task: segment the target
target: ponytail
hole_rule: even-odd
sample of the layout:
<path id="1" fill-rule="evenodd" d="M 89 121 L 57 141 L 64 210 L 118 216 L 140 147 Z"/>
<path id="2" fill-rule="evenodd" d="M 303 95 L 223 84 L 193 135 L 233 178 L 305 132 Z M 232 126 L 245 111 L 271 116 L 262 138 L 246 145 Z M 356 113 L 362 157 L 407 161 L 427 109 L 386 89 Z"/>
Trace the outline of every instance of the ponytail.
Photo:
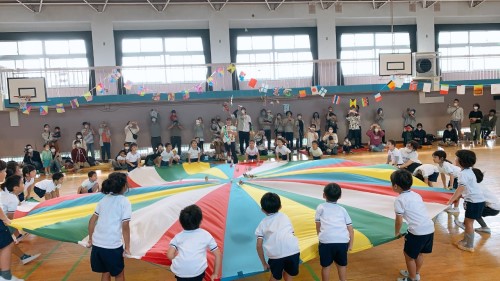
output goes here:
<path id="1" fill-rule="evenodd" d="M 481 170 L 476 168 L 472 168 L 472 170 L 474 173 L 476 177 L 477 183 L 481 183 L 482 182 L 484 178 L 484 174 Z"/>
<path id="2" fill-rule="evenodd" d="M 447 155 L 445 151 L 441 150 L 439 150 L 435 151 L 432 155 L 433 156 L 439 157 L 437 158 L 444 160 L 442 161 L 447 162 L 451 164 L 453 163 L 445 158 L 447 158 Z"/>

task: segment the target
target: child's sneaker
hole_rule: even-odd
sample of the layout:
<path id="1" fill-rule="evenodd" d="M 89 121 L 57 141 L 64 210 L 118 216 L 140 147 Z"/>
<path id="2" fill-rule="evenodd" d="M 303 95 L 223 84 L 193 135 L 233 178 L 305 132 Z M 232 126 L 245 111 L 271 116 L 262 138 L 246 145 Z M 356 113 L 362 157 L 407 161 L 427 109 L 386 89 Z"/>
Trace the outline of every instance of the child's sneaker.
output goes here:
<path id="1" fill-rule="evenodd" d="M 481 227 L 479 228 L 475 228 L 476 233 L 477 232 L 481 232 L 484 233 L 491 234 L 491 229 L 488 227 Z"/>
<path id="2" fill-rule="evenodd" d="M 454 222 L 458 227 L 464 230 L 465 230 L 465 226 L 463 222 L 462 222 L 457 219 L 455 219 Z"/>
<path id="3" fill-rule="evenodd" d="M 24 279 L 21 279 L 13 275 L 12 276 L 10 280 L 4 279 L 4 278 L 0 276 L 0 281 L 24 281 Z"/>
<path id="4" fill-rule="evenodd" d="M 34 260 L 38 258 L 41 254 L 29 255 L 25 254 L 20 258 L 22 263 L 24 264 L 22 265 L 25 265 Z"/>
<path id="5" fill-rule="evenodd" d="M 413 280 L 407 277 L 403 277 L 401 278 L 397 278 L 397 281 L 417 281 L 417 279 Z"/>
<path id="6" fill-rule="evenodd" d="M 405 277 L 405 278 L 409 278 L 409 272 L 406 270 L 400 270 L 399 274 Z M 415 281 L 420 281 L 420 275 L 418 272 L 416 275 Z"/>
<path id="7" fill-rule="evenodd" d="M 453 214 L 460 213 L 460 211 L 458 207 L 456 208 L 449 206 L 451 207 L 449 207 L 446 209 L 444 210 L 448 213 Z"/>
<path id="8" fill-rule="evenodd" d="M 457 243 L 457 247 L 461 250 L 469 252 L 474 252 L 474 248 L 470 248 L 466 246 L 466 242 L 462 240 Z"/>

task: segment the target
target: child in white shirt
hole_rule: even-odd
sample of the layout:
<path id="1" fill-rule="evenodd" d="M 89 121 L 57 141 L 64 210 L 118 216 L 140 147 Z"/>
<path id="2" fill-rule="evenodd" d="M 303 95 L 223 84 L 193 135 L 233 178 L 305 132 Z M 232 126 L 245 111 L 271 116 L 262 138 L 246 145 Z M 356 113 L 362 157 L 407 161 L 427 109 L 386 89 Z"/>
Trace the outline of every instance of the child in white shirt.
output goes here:
<path id="1" fill-rule="evenodd" d="M 312 147 L 309 150 L 309 155 L 311 155 L 314 161 L 315 160 L 319 160 L 322 158 L 323 154 L 322 150 L 318 147 L 318 143 L 315 139 L 312 143 Z"/>
<path id="2" fill-rule="evenodd" d="M 167 252 L 167 257 L 172 261 L 171 270 L 174 273 L 177 280 L 184 280 L 188 279 L 192 281 L 203 281 L 207 267 L 207 249 L 215 255 L 214 271 L 211 275 L 211 280 L 218 279 L 221 267 L 222 256 L 215 240 L 211 234 L 205 230 L 200 228 L 202 217 L 202 210 L 196 205 L 190 205 L 182 210 L 179 217 L 179 221 L 185 231 L 176 234 L 170 242 L 170 246 Z"/>
<path id="3" fill-rule="evenodd" d="M 127 167 L 126 159 L 127 151 L 123 150 L 122 149 L 117 157 L 116 156 L 116 161 L 117 165 L 115 166 L 115 170 L 123 170 L 127 169 L 128 165 Z"/>
<path id="4" fill-rule="evenodd" d="M 97 181 L 97 173 L 94 171 L 89 171 L 88 174 L 88 179 L 84 181 L 78 189 L 77 194 L 94 193 L 98 192 L 99 190 L 99 184 Z"/>
<path id="5" fill-rule="evenodd" d="M 319 136 L 316 130 L 317 130 L 316 126 L 315 124 L 311 124 L 308 131 L 306 135 L 307 141 L 307 152 L 312 146 L 312 142 L 319 139 Z"/>
<path id="6" fill-rule="evenodd" d="M 277 194 L 269 192 L 263 195 L 260 202 L 262 211 L 267 215 L 260 223 L 255 232 L 257 239 L 257 252 L 260 260 L 263 266 L 264 270 L 270 270 L 272 275 L 270 280 L 281 280 L 283 276 L 286 281 L 292 280 L 292 276 L 297 276 L 299 272 L 300 255 L 300 251 L 297 237 L 295 237 L 293 227 L 288 217 L 284 214 L 279 212 L 281 208 L 281 203 L 280 198 Z M 269 258 L 267 262 L 265 261 L 264 252 Z"/>
<path id="7" fill-rule="evenodd" d="M 413 173 L 414 176 L 422 181 L 424 181 L 429 187 L 433 187 L 433 183 L 437 182 L 437 179 L 439 175 L 439 171 L 437 167 L 435 165 L 429 164 L 423 164 L 419 166 L 418 166 Z"/>
<path id="8" fill-rule="evenodd" d="M 173 165 L 171 164 L 176 163 L 178 162 L 176 158 L 175 160 L 175 155 L 173 149 L 172 151 L 172 146 L 170 143 L 166 143 L 165 145 L 165 149 L 161 154 L 161 166 L 163 167 Z"/>
<path id="9" fill-rule="evenodd" d="M 259 149 L 255 146 L 255 140 L 250 140 L 249 145 L 246 149 L 245 158 L 246 161 L 250 160 L 253 161 L 260 161 Z"/>
<path id="10" fill-rule="evenodd" d="M 338 271 L 339 280 L 343 281 L 346 280 L 347 254 L 352 248 L 354 237 L 354 232 L 351 218 L 345 209 L 336 203 L 341 196 L 341 189 L 339 185 L 335 183 L 330 183 L 324 187 L 323 196 L 326 200 L 326 203 L 322 203 L 317 207 L 315 216 L 316 228 L 319 239 L 319 247 L 320 263 L 322 267 L 322 280 L 329 280 L 331 263 L 335 263 Z"/>
<path id="11" fill-rule="evenodd" d="M 44 198 L 47 200 L 59 197 L 59 189 L 61 186 L 63 182 L 64 178 L 64 174 L 63 174 L 59 172 L 58 173 L 54 173 L 52 176 L 52 180 L 46 179 L 36 183 L 34 187 L 34 191 L 36 195 L 40 198 Z"/>
<path id="12" fill-rule="evenodd" d="M 198 148 L 198 143 L 197 141 L 193 139 L 191 142 L 190 147 L 188 151 L 188 163 L 197 162 L 199 162 L 200 161 L 201 153 L 199 146 Z"/>
<path id="13" fill-rule="evenodd" d="M 34 184 L 36 176 L 36 167 L 28 164 L 23 167 L 22 171 L 24 179 L 24 192 L 20 193 L 18 197 L 20 202 L 22 202 L 26 199 L 27 200 L 31 198 L 31 193 L 34 186 Z M 26 197 L 24 193 L 25 191 L 26 193 Z"/>
<path id="14" fill-rule="evenodd" d="M 400 151 L 396 147 L 396 142 L 393 140 L 389 140 L 387 141 L 388 153 L 387 160 L 386 164 L 391 164 L 392 166 L 396 166 L 404 164 Z"/>
<path id="15" fill-rule="evenodd" d="M 278 161 L 278 162 L 282 160 L 285 161 L 290 161 L 290 157 L 291 150 L 287 148 L 284 144 L 284 140 L 282 138 L 278 138 L 277 141 L 277 145 L 275 149 L 276 161 Z"/>
<path id="16" fill-rule="evenodd" d="M 137 152 L 137 144 L 133 143 L 130 146 L 130 150 L 127 154 L 126 159 L 127 167 L 128 173 L 136 168 L 141 167 L 141 157 L 140 153 Z"/>

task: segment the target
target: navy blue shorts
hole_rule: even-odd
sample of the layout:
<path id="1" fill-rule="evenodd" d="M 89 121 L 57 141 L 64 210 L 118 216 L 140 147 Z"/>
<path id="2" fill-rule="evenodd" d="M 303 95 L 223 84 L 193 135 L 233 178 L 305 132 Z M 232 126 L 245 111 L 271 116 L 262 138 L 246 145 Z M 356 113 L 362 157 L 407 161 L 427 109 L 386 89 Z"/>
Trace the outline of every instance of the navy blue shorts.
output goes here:
<path id="1" fill-rule="evenodd" d="M 109 272 L 111 276 L 115 277 L 121 273 L 124 269 L 124 260 L 123 255 L 124 249 L 121 247 L 114 249 L 107 249 L 95 246 L 92 246 L 90 260 L 92 271 L 100 273 L 104 273 Z"/>
<path id="2" fill-rule="evenodd" d="M 135 169 L 135 167 L 136 169 L 138 165 L 138 161 L 134 162 L 131 162 L 131 164 L 135 165 L 133 166 L 132 166 L 127 163 L 127 171 L 129 172 Z"/>
<path id="3" fill-rule="evenodd" d="M 431 182 L 437 182 L 438 176 L 439 176 L 439 172 L 436 172 L 432 174 L 433 175 L 428 176 L 428 181 Z"/>
<path id="4" fill-rule="evenodd" d="M 190 161 L 191 163 L 198 162 L 198 158 L 191 158 Z"/>
<path id="5" fill-rule="evenodd" d="M 313 156 L 313 160 L 320 160 L 321 158 L 321 156 Z"/>
<path id="6" fill-rule="evenodd" d="M 458 179 L 456 176 L 454 179 L 453 185 L 453 189 L 457 189 L 458 187 Z M 448 183 L 448 187 L 450 187 L 450 180 Z"/>
<path id="7" fill-rule="evenodd" d="M 37 194 L 38 197 L 43 198 L 45 196 L 46 192 L 46 190 L 43 190 L 39 188 L 36 185 L 33 189 L 35 194 Z"/>
<path id="8" fill-rule="evenodd" d="M 203 280 L 205 276 L 205 272 L 200 275 L 195 277 L 193 277 L 186 278 L 175 276 L 175 277 L 177 281 L 203 281 Z"/>
<path id="9" fill-rule="evenodd" d="M 293 255 L 285 257 L 278 259 L 268 259 L 268 264 L 273 277 L 277 280 L 282 280 L 283 271 L 285 271 L 288 275 L 293 276 L 297 276 L 299 272 L 300 257 L 300 253 L 298 253 Z"/>
<path id="10" fill-rule="evenodd" d="M 0 221 L 0 249 L 2 249 L 11 244 L 13 241 L 12 235 L 9 229 L 3 222 L 4 221 Z"/>
<path id="11" fill-rule="evenodd" d="M 464 204 L 465 214 L 465 218 L 473 219 L 476 220 L 476 219 L 481 218 L 485 205 L 485 202 L 475 203 L 473 203 L 465 201 Z"/>
<path id="12" fill-rule="evenodd" d="M 415 235 L 408 232 L 405 236 L 404 252 L 412 259 L 417 259 L 420 254 L 423 253 L 427 254 L 428 253 L 432 253 L 434 233 L 429 234 L 425 235 Z"/>
<path id="13" fill-rule="evenodd" d="M 257 155 L 248 155 L 248 159 L 251 160 L 257 160 Z"/>
<path id="14" fill-rule="evenodd" d="M 288 159 L 288 155 L 281 155 L 281 159 L 285 161 L 289 160 Z"/>
<path id="15" fill-rule="evenodd" d="M 18 196 L 19 201 L 22 202 L 25 200 L 25 196 L 24 192 L 21 192 Z"/>
<path id="16" fill-rule="evenodd" d="M 319 244 L 319 248 L 320 264 L 322 267 L 326 267 L 330 266 L 333 262 L 340 266 L 347 266 L 348 261 L 347 258 L 348 247 L 349 243 L 332 243 L 324 244 L 320 242 Z"/>

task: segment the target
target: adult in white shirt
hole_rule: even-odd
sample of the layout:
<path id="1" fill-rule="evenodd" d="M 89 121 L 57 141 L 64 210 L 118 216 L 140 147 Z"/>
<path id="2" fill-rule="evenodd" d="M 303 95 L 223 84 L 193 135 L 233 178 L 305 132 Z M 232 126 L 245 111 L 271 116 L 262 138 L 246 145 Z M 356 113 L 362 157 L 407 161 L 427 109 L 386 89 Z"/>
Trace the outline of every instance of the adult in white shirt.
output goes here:
<path id="1" fill-rule="evenodd" d="M 140 130 L 140 129 L 136 121 L 128 121 L 126 127 L 124 128 L 125 136 L 125 142 L 129 144 L 136 143 L 137 141 L 137 135 Z M 133 137 L 135 136 L 136 138 Z"/>

